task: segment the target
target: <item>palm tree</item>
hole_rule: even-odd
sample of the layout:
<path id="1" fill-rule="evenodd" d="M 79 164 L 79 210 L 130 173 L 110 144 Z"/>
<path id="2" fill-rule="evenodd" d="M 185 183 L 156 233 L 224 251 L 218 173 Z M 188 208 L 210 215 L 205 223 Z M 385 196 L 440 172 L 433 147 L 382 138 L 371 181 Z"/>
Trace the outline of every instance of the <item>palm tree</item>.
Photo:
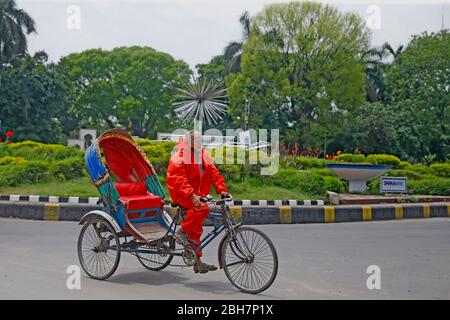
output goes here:
<path id="1" fill-rule="evenodd" d="M 398 46 L 397 49 L 394 50 L 392 46 L 389 43 L 385 42 L 382 47 L 381 51 L 382 51 L 385 57 L 389 55 L 393 58 L 394 61 L 398 58 L 403 51 L 404 46 L 402 45 Z"/>
<path id="2" fill-rule="evenodd" d="M 401 45 L 395 49 L 387 42 L 379 48 L 373 48 L 367 51 L 363 57 L 363 59 L 366 64 L 366 85 L 365 83 L 368 101 L 372 102 L 381 101 L 384 97 L 384 78 L 387 68 L 399 57 L 403 50 L 403 46 Z"/>
<path id="3" fill-rule="evenodd" d="M 376 48 L 372 48 L 364 54 L 363 59 L 366 65 L 366 80 L 365 85 L 367 96 L 367 100 L 371 102 L 375 102 L 381 100 L 382 93 L 384 89 L 384 83 L 383 79 L 384 75 L 383 64 L 383 54 L 381 50 Z"/>
<path id="4" fill-rule="evenodd" d="M 36 33 L 35 22 L 28 13 L 21 9 L 17 8 L 15 0 L 0 0 L 0 78 L 1 80 L 1 75 L 6 65 L 13 59 L 27 53 L 27 43 L 26 36 L 32 33 Z"/>
<path id="5" fill-rule="evenodd" d="M 250 12 L 246 11 L 240 16 L 239 21 L 242 27 L 242 37 L 240 42 L 235 41 L 231 42 L 225 47 L 223 55 L 227 63 L 225 73 L 234 73 L 240 71 L 240 65 L 242 52 L 245 41 L 249 38 L 250 34 L 251 22 L 251 18 L 249 13 Z"/>

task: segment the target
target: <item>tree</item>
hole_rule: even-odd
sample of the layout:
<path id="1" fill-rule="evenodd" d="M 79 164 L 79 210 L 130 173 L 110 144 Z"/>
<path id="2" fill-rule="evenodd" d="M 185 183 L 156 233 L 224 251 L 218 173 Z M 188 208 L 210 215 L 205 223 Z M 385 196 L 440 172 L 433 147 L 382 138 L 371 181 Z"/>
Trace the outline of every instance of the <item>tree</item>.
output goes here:
<path id="1" fill-rule="evenodd" d="M 397 59 L 403 50 L 403 45 L 394 50 L 390 44 L 386 42 L 379 48 L 372 48 L 364 54 L 363 59 L 366 64 L 366 81 L 365 86 L 367 94 L 367 100 L 370 102 L 375 102 L 384 100 L 385 80 L 385 74 L 390 64 Z"/>
<path id="2" fill-rule="evenodd" d="M 372 103 L 366 102 L 346 119 L 344 123 L 344 128 L 342 133 L 338 135 L 330 145 L 330 148 L 334 150 L 340 150 L 344 152 L 353 152 L 357 148 L 364 153 L 372 154 L 385 153 L 392 154 L 396 153 L 394 146 L 396 138 L 396 129 L 395 124 L 392 120 L 393 116 L 390 111 L 382 102 L 376 102 Z"/>
<path id="3" fill-rule="evenodd" d="M 155 136 L 158 131 L 166 130 L 176 125 L 177 119 L 173 110 L 172 104 L 177 87 L 188 81 L 191 71 L 186 63 L 175 59 L 168 54 L 160 52 L 148 47 L 125 47 L 107 51 L 98 49 L 88 50 L 84 52 L 70 55 L 61 60 L 58 67 L 66 78 L 66 82 L 70 87 L 70 98 L 71 106 L 69 110 L 71 117 L 65 121 L 67 133 L 76 128 L 72 125 L 93 127 L 101 130 L 118 126 L 127 127 L 132 133 L 142 137 Z"/>
<path id="4" fill-rule="evenodd" d="M 225 76 L 225 69 L 227 63 L 223 55 L 219 55 L 212 58 L 209 63 L 205 64 L 200 64 L 196 65 L 197 72 L 201 80 L 205 80 L 212 81 L 218 83 L 224 82 Z"/>
<path id="5" fill-rule="evenodd" d="M 230 112 L 238 122 L 242 119 L 244 101 L 248 99 L 251 106 L 250 127 L 279 128 L 285 140 L 298 141 L 314 144 L 322 144 L 337 134 L 342 126 L 344 118 L 364 101 L 365 66 L 361 57 L 368 49 L 369 33 L 360 17 L 355 14 L 342 14 L 332 6 L 309 2 L 293 2 L 286 4 L 277 4 L 269 5 L 252 20 L 250 36 L 244 47 L 240 74 L 230 76 L 229 81 Z"/>
<path id="6" fill-rule="evenodd" d="M 240 41 L 231 41 L 225 48 L 222 55 L 213 56 L 209 63 L 195 65 L 200 79 L 204 79 L 218 83 L 224 82 L 227 75 L 231 73 L 238 73 L 240 70 L 242 52 L 244 43 L 246 42 L 250 34 L 251 17 L 247 10 L 240 16 L 239 21 L 242 28 L 242 36 Z"/>
<path id="7" fill-rule="evenodd" d="M 227 63 L 226 64 L 225 73 L 236 73 L 240 71 L 241 57 L 243 49 L 244 44 L 250 36 L 251 28 L 250 29 L 251 23 L 251 18 L 249 13 L 250 12 L 246 11 L 240 16 L 239 21 L 242 28 L 242 34 L 241 41 L 233 41 L 228 44 L 224 50 L 223 56 Z"/>
<path id="8" fill-rule="evenodd" d="M 424 156 L 435 155 L 438 160 L 443 160 L 450 157 L 450 34 L 447 29 L 436 33 L 425 33 L 414 36 L 406 48 L 389 68 L 386 75 L 386 103 L 391 113 L 397 129 L 396 149 L 399 154 L 414 160 L 423 160 Z"/>
<path id="9" fill-rule="evenodd" d="M 21 59 L 16 59 L 12 67 L 5 70 L 2 85 L 0 88 L 0 118 L 3 131 L 13 130 L 15 135 L 15 140 L 23 140 L 27 139 L 50 143 L 60 142 L 61 132 L 61 128 L 58 117 L 64 109 L 66 104 L 65 94 L 66 90 L 62 77 L 54 70 L 46 64 L 45 54 L 41 52 L 32 57 L 27 55 Z"/>
<path id="10" fill-rule="evenodd" d="M 15 0 L 1 0 L 0 3 L 0 82 L 5 68 L 10 63 L 12 59 L 23 56 L 27 51 L 27 45 L 26 36 L 32 33 L 36 33 L 35 24 L 34 20 L 22 9 L 18 9 Z"/>

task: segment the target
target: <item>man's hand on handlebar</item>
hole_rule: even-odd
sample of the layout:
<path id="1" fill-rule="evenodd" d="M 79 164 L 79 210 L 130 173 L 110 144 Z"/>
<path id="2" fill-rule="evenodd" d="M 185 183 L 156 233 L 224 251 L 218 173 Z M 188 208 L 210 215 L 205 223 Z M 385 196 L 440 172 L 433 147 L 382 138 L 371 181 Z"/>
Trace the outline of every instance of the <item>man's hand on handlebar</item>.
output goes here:
<path id="1" fill-rule="evenodd" d="M 227 192 L 223 192 L 222 191 L 221 196 L 222 199 L 231 198 L 231 194 Z"/>
<path id="2" fill-rule="evenodd" d="M 202 205 L 201 197 L 197 195 L 194 193 L 192 193 L 191 198 L 191 199 L 193 203 L 195 208 L 201 208 L 203 204 Z"/>
<path id="3" fill-rule="evenodd" d="M 200 196 L 192 192 L 191 199 L 196 209 L 200 208 L 206 204 L 210 202 L 220 203 L 232 200 L 232 197 L 230 193 L 226 192 L 223 192 L 219 195 L 221 195 L 221 199 L 219 200 L 213 200 L 213 199 L 210 195 L 204 196 Z"/>

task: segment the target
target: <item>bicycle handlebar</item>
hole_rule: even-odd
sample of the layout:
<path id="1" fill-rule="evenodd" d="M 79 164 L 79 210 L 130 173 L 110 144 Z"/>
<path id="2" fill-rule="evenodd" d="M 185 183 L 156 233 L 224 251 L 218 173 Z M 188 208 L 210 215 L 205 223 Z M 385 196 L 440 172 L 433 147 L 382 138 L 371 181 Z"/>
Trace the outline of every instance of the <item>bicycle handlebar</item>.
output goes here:
<path id="1" fill-rule="evenodd" d="M 213 199 L 209 194 L 208 196 L 200 198 L 200 201 L 206 203 L 216 203 L 216 204 L 233 200 L 233 197 L 231 195 L 227 197 L 219 199 Z"/>

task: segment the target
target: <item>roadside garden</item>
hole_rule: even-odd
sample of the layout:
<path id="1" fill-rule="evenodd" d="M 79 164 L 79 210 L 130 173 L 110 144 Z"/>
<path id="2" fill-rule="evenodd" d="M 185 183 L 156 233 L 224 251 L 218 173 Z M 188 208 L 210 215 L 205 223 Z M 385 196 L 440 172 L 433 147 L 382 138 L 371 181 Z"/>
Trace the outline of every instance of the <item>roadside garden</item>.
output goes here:
<path id="1" fill-rule="evenodd" d="M 408 188 L 411 194 L 424 195 L 450 195 L 450 163 L 412 164 L 401 160 L 396 156 L 380 154 L 367 155 L 359 154 L 341 154 L 330 156 L 326 159 L 307 155 L 295 155 L 288 153 L 280 156 L 280 166 L 276 175 L 260 175 L 261 164 L 236 164 L 236 156 L 232 159 L 226 159 L 225 164 L 217 164 L 218 168 L 225 177 L 236 199 L 298 199 L 323 199 L 327 190 L 337 192 L 347 192 L 347 183 L 336 176 L 324 166 L 328 163 L 357 163 L 386 164 L 393 167 L 386 175 L 393 176 L 404 176 L 408 178 Z M 11 143 L 8 136 L 5 142 L 0 143 L 0 194 L 22 194 L 72 196 L 97 196 L 98 193 L 87 177 L 84 165 L 83 152 L 76 148 L 53 144 L 46 144 L 30 141 Z M 151 161 L 164 185 L 167 166 L 174 143 L 170 142 L 159 142 L 143 139 L 138 142 Z M 367 194 L 379 194 L 379 178 L 369 182 Z M 261 152 L 253 151 L 260 157 L 266 155 Z M 245 156 L 249 157 L 248 151 Z"/>

